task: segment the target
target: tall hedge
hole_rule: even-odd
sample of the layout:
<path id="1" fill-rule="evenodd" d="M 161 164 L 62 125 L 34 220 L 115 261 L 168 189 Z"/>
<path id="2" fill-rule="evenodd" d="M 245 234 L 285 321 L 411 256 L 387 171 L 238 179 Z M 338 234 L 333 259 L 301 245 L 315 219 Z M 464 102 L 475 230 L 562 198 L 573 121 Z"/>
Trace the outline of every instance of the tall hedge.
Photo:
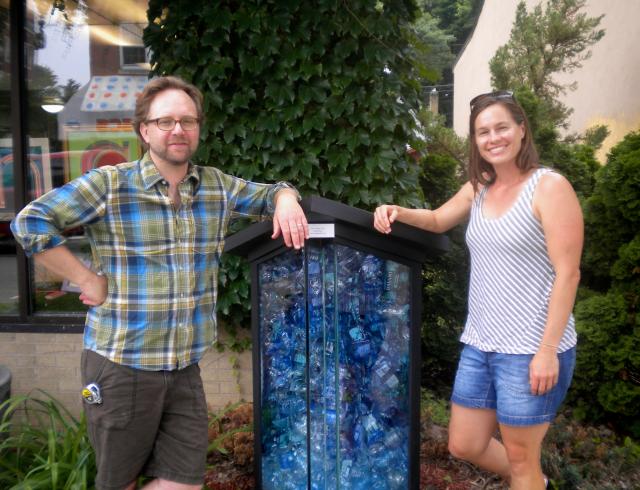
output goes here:
<path id="1" fill-rule="evenodd" d="M 627 135 L 609 154 L 607 164 L 598 171 L 593 195 L 586 201 L 585 218 L 585 244 L 584 265 L 591 291 L 582 291 L 585 296 L 576 306 L 576 324 L 579 335 L 578 355 L 574 384 L 570 392 L 578 414 L 591 419 L 613 421 L 640 439 L 640 317 L 639 313 L 640 301 L 640 132 L 634 132 Z"/>
<path id="2" fill-rule="evenodd" d="M 151 49 L 154 74 L 174 74 L 192 82 L 203 90 L 205 98 L 200 147 L 195 159 L 205 165 L 214 165 L 226 172 L 257 181 L 289 180 L 305 195 L 319 195 L 370 210 L 378 203 L 394 202 L 420 206 L 422 199 L 419 182 L 419 166 L 406 157 L 406 147 L 414 136 L 414 113 L 418 106 L 419 76 L 415 54 L 405 35 L 417 12 L 413 0 L 378 1 L 374 0 L 241 0 L 232 1 L 188 0 L 150 0 L 144 42 Z M 249 295 L 244 272 L 226 259 L 223 269 L 219 311 L 239 321 L 244 315 Z"/>

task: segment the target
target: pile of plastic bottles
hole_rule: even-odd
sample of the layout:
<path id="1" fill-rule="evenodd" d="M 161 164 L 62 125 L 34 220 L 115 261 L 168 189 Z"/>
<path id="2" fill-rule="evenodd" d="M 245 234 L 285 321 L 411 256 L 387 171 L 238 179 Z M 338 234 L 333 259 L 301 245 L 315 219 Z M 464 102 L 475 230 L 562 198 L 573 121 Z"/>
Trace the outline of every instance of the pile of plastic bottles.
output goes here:
<path id="1" fill-rule="evenodd" d="M 262 476 L 263 488 L 283 490 L 316 489 L 356 489 L 379 490 L 408 488 L 409 382 L 410 283 L 408 266 L 349 247 L 326 242 L 318 242 L 307 246 L 304 253 L 287 251 L 259 265 L 259 312 L 261 336 Z"/>

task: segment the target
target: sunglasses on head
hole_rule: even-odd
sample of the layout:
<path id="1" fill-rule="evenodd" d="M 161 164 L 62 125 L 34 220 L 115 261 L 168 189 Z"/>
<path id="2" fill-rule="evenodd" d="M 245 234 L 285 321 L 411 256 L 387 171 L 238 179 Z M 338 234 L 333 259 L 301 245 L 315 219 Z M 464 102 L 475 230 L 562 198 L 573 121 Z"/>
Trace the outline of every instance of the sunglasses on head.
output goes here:
<path id="1" fill-rule="evenodd" d="M 473 110 L 475 105 L 486 98 L 489 98 L 495 100 L 506 99 L 515 100 L 513 93 L 513 91 L 507 90 L 502 90 L 498 91 L 495 91 L 478 95 L 471 99 L 470 104 L 471 111 Z"/>

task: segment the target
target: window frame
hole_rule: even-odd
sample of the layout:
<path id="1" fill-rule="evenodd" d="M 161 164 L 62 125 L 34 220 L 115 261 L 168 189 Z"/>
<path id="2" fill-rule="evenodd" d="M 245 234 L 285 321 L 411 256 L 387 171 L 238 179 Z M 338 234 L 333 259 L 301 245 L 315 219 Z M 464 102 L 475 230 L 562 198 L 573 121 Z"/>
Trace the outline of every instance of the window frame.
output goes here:
<path id="1" fill-rule="evenodd" d="M 29 202 L 27 152 L 28 107 L 26 82 L 25 23 L 27 19 L 27 11 L 26 0 L 9 0 L 9 20 L 10 80 L 11 110 L 10 119 L 12 127 L 12 140 L 14 160 L 14 204 L 16 210 L 20 210 Z M 0 314 L 0 332 L 33 333 L 81 333 L 84 329 L 85 312 L 69 313 L 36 313 L 35 308 L 33 284 L 30 280 L 31 274 L 30 262 L 20 246 L 16 245 L 17 284 L 18 292 L 18 314 Z"/>

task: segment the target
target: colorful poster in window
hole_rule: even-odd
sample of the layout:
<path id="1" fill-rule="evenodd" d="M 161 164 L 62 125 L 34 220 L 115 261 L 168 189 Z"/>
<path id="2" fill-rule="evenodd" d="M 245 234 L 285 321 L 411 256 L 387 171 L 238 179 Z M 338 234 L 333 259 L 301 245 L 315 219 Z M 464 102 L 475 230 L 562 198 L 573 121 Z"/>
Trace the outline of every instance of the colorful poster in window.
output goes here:
<path id="1" fill-rule="evenodd" d="M 67 181 L 74 179 L 92 169 L 107 165 L 112 165 L 135 160 L 141 156 L 141 149 L 136 134 L 129 129 L 122 128 L 121 130 L 108 128 L 103 130 L 68 129 L 66 134 L 67 160 L 65 175 Z"/>
<path id="2" fill-rule="evenodd" d="M 96 76 L 92 77 L 87 91 L 83 99 L 80 111 L 87 112 L 120 111 L 134 111 L 137 97 L 142 91 L 149 80 L 147 76 L 123 76 L 113 75 L 111 76 Z"/>
<path id="3" fill-rule="evenodd" d="M 29 152 L 28 156 L 29 170 L 29 199 L 33 200 L 41 196 L 52 188 L 51 165 L 49 147 L 49 142 L 47 138 L 29 138 Z M 14 194 L 14 162 L 12 144 L 12 140 L 8 138 L 1 138 L 0 143 L 0 215 L 1 220 L 10 219 L 15 215 Z"/>

